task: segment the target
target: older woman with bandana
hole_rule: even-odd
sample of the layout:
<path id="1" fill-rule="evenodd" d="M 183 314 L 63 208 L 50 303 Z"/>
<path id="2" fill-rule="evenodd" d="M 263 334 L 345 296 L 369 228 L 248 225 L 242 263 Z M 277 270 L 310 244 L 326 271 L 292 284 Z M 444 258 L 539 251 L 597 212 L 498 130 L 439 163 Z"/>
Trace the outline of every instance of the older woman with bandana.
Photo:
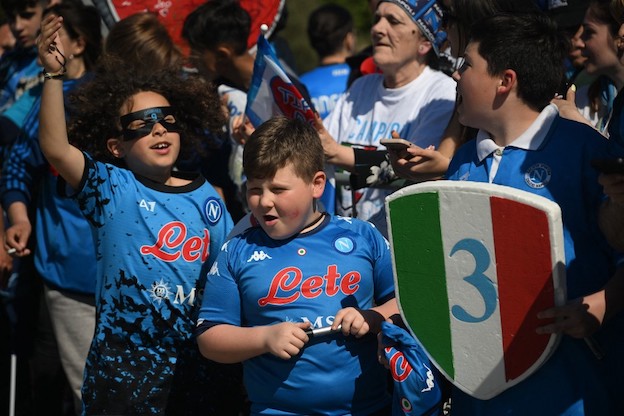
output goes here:
<path id="1" fill-rule="evenodd" d="M 437 2 L 443 10 L 443 28 L 446 32 L 451 55 L 459 64 L 462 60 L 465 47 L 469 39 L 471 26 L 479 20 L 485 17 L 502 12 L 515 13 L 534 12 L 538 10 L 534 0 L 438 0 Z M 413 146 L 404 151 L 398 152 L 390 151 L 389 157 L 394 173 L 403 178 L 416 182 L 439 178 L 446 173 L 449 163 L 457 148 L 465 142 L 470 134 L 468 129 L 460 124 L 455 111 L 449 122 L 439 146 L 434 149 Z"/>
<path id="2" fill-rule="evenodd" d="M 439 52 L 438 46 L 444 34 L 439 31 L 442 15 L 442 11 L 434 0 L 425 2 L 413 0 L 405 1 L 383 0 L 378 3 L 371 32 L 373 48 L 373 60 L 382 73 L 369 75 L 356 80 L 324 121 L 325 128 L 319 127 L 324 148 L 328 163 L 351 172 L 351 184 L 356 188 L 383 182 L 385 152 L 370 152 L 381 148 L 379 139 L 391 137 L 391 131 L 396 131 L 400 136 L 421 147 L 438 146 L 453 110 L 455 99 L 455 84 L 451 78 L 435 69 Z M 345 188 L 339 189 L 337 213 L 374 221 L 385 234 L 383 205 L 384 197 L 391 191 L 375 187 L 351 192 Z"/>

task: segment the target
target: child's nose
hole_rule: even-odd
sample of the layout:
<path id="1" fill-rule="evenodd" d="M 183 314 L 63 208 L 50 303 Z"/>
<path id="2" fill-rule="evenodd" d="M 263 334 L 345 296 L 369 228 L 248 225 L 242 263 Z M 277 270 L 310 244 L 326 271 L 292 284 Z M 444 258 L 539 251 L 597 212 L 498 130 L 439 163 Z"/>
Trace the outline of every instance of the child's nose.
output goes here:
<path id="1" fill-rule="evenodd" d="M 155 135 L 162 135 L 167 132 L 167 130 L 161 123 L 157 122 L 158 123 L 155 123 L 152 129 L 152 134 Z"/>
<path id="2" fill-rule="evenodd" d="M 273 202 L 273 197 L 272 193 L 268 192 L 263 192 L 261 196 L 260 197 L 260 205 L 263 207 L 272 207 L 274 203 Z"/>

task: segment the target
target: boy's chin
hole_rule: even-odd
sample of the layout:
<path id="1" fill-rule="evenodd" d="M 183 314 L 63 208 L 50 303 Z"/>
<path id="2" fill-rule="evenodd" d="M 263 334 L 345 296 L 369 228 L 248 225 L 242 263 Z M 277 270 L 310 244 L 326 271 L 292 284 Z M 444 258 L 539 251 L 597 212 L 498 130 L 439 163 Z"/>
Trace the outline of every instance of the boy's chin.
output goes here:
<path id="1" fill-rule="evenodd" d="M 275 227 L 269 226 L 263 223 L 259 225 L 269 237 L 274 240 L 284 240 L 289 238 L 296 234 L 296 231 L 283 230 L 279 230 Z"/>

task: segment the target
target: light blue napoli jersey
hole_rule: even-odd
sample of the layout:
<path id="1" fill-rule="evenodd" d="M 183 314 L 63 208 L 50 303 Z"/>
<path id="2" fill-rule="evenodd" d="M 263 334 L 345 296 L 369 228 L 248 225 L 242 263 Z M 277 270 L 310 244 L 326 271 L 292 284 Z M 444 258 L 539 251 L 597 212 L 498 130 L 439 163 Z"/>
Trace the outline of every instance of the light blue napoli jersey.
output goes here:
<path id="1" fill-rule="evenodd" d="M 216 403 L 220 395 L 227 395 L 217 387 L 220 382 L 231 388 L 225 375 L 208 369 L 211 365 L 199 355 L 193 334 L 198 306 L 198 287 L 203 287 L 205 272 L 213 262 L 232 225 L 232 221 L 216 191 L 199 175 L 186 186 L 170 187 L 135 175 L 130 171 L 87 159 L 82 188 L 76 196 L 81 210 L 93 227 L 95 235 L 97 264 L 96 301 L 96 329 L 87 361 L 83 397 L 86 414 L 164 414 L 166 408 L 175 409 L 182 414 L 190 414 L 187 406 L 206 401 L 206 414 L 210 414 L 210 400 Z"/>
<path id="2" fill-rule="evenodd" d="M 395 297 L 389 244 L 371 224 L 355 219 L 328 216 L 320 226 L 311 232 L 282 241 L 270 239 L 259 226 L 233 238 L 224 246 L 207 279 L 199 322 L 222 323 L 246 327 L 276 324 L 282 322 L 311 322 L 314 327 L 330 326 L 339 309 L 351 306 L 366 309 Z M 309 341 L 299 356 L 287 361 L 267 353 L 244 362 L 245 383 L 252 405 L 252 414 L 288 415 L 301 414 L 346 415 L 367 415 L 389 404 L 390 398 L 386 389 L 386 371 L 376 359 L 377 339 L 372 333 L 360 339 L 335 334 Z"/>
<path id="3" fill-rule="evenodd" d="M 323 119 L 332 111 L 341 95 L 346 91 L 348 78 L 350 73 L 350 68 L 348 64 L 342 63 L 343 64 L 322 65 L 300 76 L 300 80 L 306 85 L 310 94 L 314 107 L 319 113 L 320 117 Z"/>
<path id="4" fill-rule="evenodd" d="M 473 140 L 460 148 L 452 160 L 447 175 L 448 179 L 488 182 L 495 157 L 500 157 L 498 168 L 492 182 L 530 192 L 550 199 L 561 206 L 564 231 L 564 246 L 566 261 L 566 279 L 568 300 L 599 291 L 613 274 L 616 258 L 598 228 L 598 211 L 604 197 L 598 178 L 598 172 L 589 165 L 592 159 L 618 156 L 620 150 L 589 126 L 561 118 L 557 114 L 546 132 L 542 132 L 543 141 L 534 149 L 517 148 L 512 144 L 479 160 L 477 140 Z M 602 327 L 591 339 L 605 356 L 600 361 L 584 340 L 565 336 L 551 357 L 530 377 L 490 400 L 482 401 L 471 397 L 455 388 L 453 392 L 453 410 L 459 414 L 482 415 L 531 415 L 535 416 L 621 414 L 614 406 L 613 396 L 620 395 L 623 387 L 621 376 L 622 364 L 623 329 L 622 319 L 614 319 Z"/>

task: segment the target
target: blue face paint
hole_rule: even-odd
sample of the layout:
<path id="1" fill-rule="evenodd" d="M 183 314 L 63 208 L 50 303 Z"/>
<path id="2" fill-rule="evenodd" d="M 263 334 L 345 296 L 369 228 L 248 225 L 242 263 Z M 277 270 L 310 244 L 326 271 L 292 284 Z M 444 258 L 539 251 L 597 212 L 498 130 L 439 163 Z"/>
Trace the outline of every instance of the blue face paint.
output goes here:
<path id="1" fill-rule="evenodd" d="M 130 113 L 120 117 L 120 123 L 122 127 L 122 135 L 124 140 L 132 140 L 143 137 L 151 133 L 155 124 L 159 123 L 169 132 L 179 132 L 180 128 L 176 123 L 175 115 L 172 107 L 159 107 L 149 108 Z M 139 121 L 134 128 L 130 126 L 134 121 Z"/>

